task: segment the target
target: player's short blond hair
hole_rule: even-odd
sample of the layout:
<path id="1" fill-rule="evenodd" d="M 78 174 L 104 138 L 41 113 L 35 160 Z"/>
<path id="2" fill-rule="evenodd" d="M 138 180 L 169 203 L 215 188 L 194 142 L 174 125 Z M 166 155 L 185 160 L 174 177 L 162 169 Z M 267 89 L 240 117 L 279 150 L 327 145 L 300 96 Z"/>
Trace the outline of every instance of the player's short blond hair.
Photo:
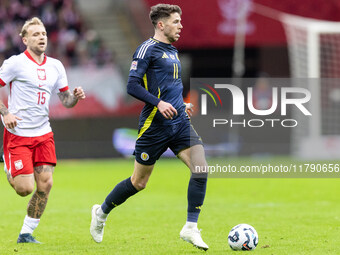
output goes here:
<path id="1" fill-rule="evenodd" d="M 21 37 L 25 37 L 26 33 L 27 35 L 27 31 L 29 27 L 29 26 L 34 25 L 40 25 L 44 26 L 43 22 L 38 18 L 36 17 L 34 17 L 26 21 L 21 30 L 20 35 Z"/>

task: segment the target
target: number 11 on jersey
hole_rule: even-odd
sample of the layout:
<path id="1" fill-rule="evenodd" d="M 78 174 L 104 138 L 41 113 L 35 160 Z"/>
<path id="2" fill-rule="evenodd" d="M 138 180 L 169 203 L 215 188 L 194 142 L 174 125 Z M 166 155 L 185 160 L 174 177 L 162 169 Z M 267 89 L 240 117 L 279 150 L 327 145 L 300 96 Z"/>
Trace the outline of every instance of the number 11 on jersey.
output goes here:
<path id="1" fill-rule="evenodd" d="M 174 70 L 173 77 L 174 79 L 178 79 L 178 64 L 177 63 L 173 63 Z"/>

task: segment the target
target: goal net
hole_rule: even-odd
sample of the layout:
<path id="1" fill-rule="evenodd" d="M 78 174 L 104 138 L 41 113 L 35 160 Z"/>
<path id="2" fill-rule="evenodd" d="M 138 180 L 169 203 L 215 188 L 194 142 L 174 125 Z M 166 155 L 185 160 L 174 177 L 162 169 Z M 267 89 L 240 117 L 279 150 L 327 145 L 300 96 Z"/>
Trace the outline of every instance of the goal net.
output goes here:
<path id="1" fill-rule="evenodd" d="M 281 14 L 280 19 L 284 25 L 286 31 L 289 53 L 291 75 L 296 86 L 300 87 L 304 87 L 311 92 L 312 97 L 307 106 L 312 113 L 312 117 L 301 116 L 297 111 L 292 113 L 293 117 L 299 122 L 298 126 L 292 129 L 292 151 L 293 155 L 308 159 L 329 159 L 340 158 L 340 49 L 340 22 L 334 22 L 317 20 L 286 14 Z"/>

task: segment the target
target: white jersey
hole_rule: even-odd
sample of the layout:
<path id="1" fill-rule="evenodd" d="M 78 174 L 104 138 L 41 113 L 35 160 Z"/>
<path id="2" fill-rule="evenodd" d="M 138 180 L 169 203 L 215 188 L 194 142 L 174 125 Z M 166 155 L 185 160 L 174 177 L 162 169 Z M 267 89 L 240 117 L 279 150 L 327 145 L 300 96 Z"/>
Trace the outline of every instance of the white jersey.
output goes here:
<path id="1" fill-rule="evenodd" d="M 49 122 L 49 101 L 53 92 L 59 93 L 68 90 L 68 84 L 65 69 L 60 61 L 46 56 L 41 64 L 38 64 L 26 50 L 25 52 L 5 60 L 0 70 L 0 86 L 9 85 L 8 108 L 9 112 L 21 118 L 23 120 L 17 120 L 17 126 L 13 129 L 8 129 L 8 131 L 18 136 L 31 137 L 40 136 L 52 131 Z"/>

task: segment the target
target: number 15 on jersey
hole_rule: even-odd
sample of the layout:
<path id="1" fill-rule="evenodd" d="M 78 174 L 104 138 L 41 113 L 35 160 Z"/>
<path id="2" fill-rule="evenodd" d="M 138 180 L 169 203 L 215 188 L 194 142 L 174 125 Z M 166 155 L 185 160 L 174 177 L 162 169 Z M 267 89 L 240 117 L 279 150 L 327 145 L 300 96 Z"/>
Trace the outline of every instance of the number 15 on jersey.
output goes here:
<path id="1" fill-rule="evenodd" d="M 38 92 L 38 104 L 42 104 L 41 105 L 45 104 L 46 100 L 46 96 L 45 98 L 46 92 Z"/>

